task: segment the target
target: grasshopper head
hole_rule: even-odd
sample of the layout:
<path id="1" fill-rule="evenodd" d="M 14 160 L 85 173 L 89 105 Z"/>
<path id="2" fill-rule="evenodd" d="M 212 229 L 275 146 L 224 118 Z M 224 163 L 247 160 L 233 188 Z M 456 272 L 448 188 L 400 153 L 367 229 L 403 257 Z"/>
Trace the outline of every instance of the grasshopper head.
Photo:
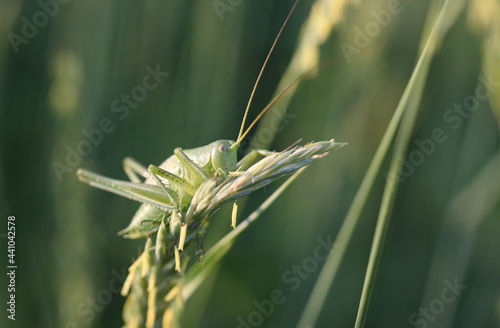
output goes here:
<path id="1" fill-rule="evenodd" d="M 238 147 L 232 147 L 236 142 L 229 140 L 221 140 L 214 142 L 211 151 L 211 162 L 214 169 L 222 169 L 225 171 L 235 171 L 237 168 L 237 151 Z"/>

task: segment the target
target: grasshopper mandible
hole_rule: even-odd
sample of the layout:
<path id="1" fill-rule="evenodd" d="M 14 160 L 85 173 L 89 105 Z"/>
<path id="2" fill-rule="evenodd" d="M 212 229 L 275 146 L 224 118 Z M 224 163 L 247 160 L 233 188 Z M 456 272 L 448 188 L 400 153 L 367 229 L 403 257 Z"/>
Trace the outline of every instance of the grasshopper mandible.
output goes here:
<path id="1" fill-rule="evenodd" d="M 297 147 L 281 152 L 273 152 L 266 150 L 252 150 L 238 162 L 237 152 L 242 141 L 257 122 L 286 91 L 290 86 L 284 90 L 266 106 L 244 132 L 246 118 L 256 89 L 269 58 L 298 1 L 297 0 L 285 20 L 266 58 L 255 83 L 246 108 L 238 136 L 236 140 L 219 140 L 198 148 L 186 149 L 176 148 L 173 154 L 158 166 L 150 165 L 147 168 L 130 158 L 124 160 L 124 169 L 131 182 L 112 179 L 81 169 L 76 172 L 80 180 L 90 185 L 143 203 L 136 212 L 129 226 L 119 233 L 124 236 L 130 238 L 146 237 L 157 230 L 160 222 L 165 217 L 172 233 L 180 233 L 179 250 L 183 248 L 186 230 L 194 213 L 203 213 L 206 217 L 223 203 L 237 199 L 283 176 L 290 174 L 331 150 L 343 145 L 332 140 L 314 143 L 301 147 Z M 203 210 L 193 205 L 193 197 L 200 193 L 201 188 L 206 194 L 210 194 L 210 199 L 206 198 Z M 204 196 L 198 195 L 197 201 Z"/>

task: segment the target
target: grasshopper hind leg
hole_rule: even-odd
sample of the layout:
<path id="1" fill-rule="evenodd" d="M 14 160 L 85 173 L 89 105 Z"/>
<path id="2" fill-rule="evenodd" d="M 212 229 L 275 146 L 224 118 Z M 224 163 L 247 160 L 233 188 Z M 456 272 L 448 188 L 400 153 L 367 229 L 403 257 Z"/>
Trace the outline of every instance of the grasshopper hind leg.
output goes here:
<path id="1" fill-rule="evenodd" d="M 126 157 L 123 161 L 123 166 L 124 170 L 131 182 L 138 183 L 144 182 L 138 177 L 148 178 L 148 172 L 147 168 L 134 159 L 130 157 Z"/>

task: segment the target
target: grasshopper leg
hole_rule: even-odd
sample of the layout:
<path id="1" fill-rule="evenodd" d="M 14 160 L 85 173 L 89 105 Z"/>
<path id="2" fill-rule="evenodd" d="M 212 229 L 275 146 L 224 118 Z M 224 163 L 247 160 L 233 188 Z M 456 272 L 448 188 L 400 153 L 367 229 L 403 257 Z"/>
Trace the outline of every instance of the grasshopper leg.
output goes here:
<path id="1" fill-rule="evenodd" d="M 148 168 L 148 171 L 150 175 L 159 187 L 162 189 L 172 202 L 173 204 L 177 204 L 178 198 L 175 192 L 166 186 L 160 178 L 161 177 L 168 179 L 175 179 L 175 177 L 181 179 L 183 179 L 156 166 L 151 164 Z"/>
<path id="2" fill-rule="evenodd" d="M 124 170 L 131 182 L 138 183 L 144 182 L 138 177 L 141 176 L 144 178 L 146 178 L 149 176 L 147 168 L 145 167 L 134 159 L 130 157 L 126 157 L 123 161 L 123 164 Z"/>
<path id="3" fill-rule="evenodd" d="M 153 185 L 141 183 L 135 183 L 108 178 L 82 169 L 78 169 L 77 174 L 79 180 L 99 189 L 105 190 L 130 199 L 147 204 L 162 210 L 172 211 L 175 203 L 166 198 L 160 187 Z"/>
<path id="4" fill-rule="evenodd" d="M 174 154 L 189 172 L 193 179 L 194 183 L 194 185 L 199 185 L 203 182 L 208 178 L 207 174 L 195 163 L 183 152 L 181 148 L 177 148 L 174 150 Z"/>
<path id="5" fill-rule="evenodd" d="M 161 181 L 160 177 L 169 180 L 171 183 L 184 190 L 188 193 L 192 195 L 196 192 L 196 188 L 186 180 L 181 177 L 167 171 L 157 166 L 153 165 L 149 165 L 148 170 L 152 177 L 162 189 L 164 189 L 167 194 L 173 192 Z"/>

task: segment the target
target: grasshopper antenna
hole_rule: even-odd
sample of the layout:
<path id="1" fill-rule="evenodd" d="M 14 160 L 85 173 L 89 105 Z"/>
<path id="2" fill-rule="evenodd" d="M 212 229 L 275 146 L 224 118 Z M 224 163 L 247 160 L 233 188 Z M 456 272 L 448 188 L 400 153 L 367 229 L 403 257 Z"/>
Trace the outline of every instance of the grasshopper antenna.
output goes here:
<path id="1" fill-rule="evenodd" d="M 244 128 L 247 116 L 257 87 L 259 83 L 264 70 L 273 51 L 285 27 L 295 8 L 300 0 L 296 0 L 284 22 L 281 27 L 262 66 L 255 83 L 253 88 L 245 110 L 241 126 L 239 132 L 238 137 L 235 143 L 231 148 L 235 148 L 239 147 L 240 143 L 248 133 L 253 126 L 256 122 L 255 120 L 248 129 L 244 132 Z M 268 105 L 262 110 L 258 117 L 260 119 L 279 98 L 285 92 L 281 92 L 279 96 L 277 97 Z M 290 86 L 285 89 L 285 90 L 289 90 Z"/>
<path id="2" fill-rule="evenodd" d="M 287 92 L 295 85 L 315 72 L 320 68 L 329 66 L 335 63 L 335 59 L 336 60 L 342 56 L 340 55 L 325 62 L 318 66 L 313 67 L 303 73 L 299 76 L 276 96 L 266 106 L 252 122 L 242 135 L 238 138 L 237 143 L 238 145 L 246 136 L 256 124 L 271 107 Z M 296 144 L 294 143 L 292 146 Z"/>

